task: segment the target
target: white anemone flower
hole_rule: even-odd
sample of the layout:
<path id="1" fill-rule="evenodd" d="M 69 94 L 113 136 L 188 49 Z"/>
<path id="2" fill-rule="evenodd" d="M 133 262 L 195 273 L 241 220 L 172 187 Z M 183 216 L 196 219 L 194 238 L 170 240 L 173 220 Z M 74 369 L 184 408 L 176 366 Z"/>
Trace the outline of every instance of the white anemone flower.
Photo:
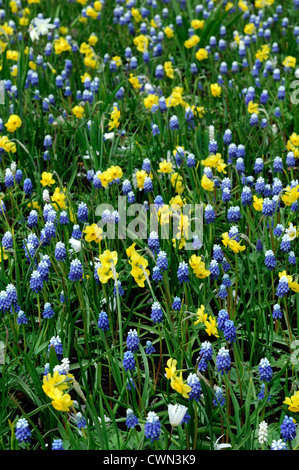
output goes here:
<path id="1" fill-rule="evenodd" d="M 232 444 L 222 444 L 224 443 L 219 444 L 220 439 L 224 436 L 223 435 L 219 437 L 214 444 L 214 450 L 220 450 L 224 449 L 233 447 L 230 445 Z"/>
<path id="2" fill-rule="evenodd" d="M 187 409 L 185 406 L 176 404 L 176 405 L 169 404 L 168 407 L 169 420 L 172 427 L 174 428 L 180 425 L 186 413 Z"/>
<path id="3" fill-rule="evenodd" d="M 74 239 L 73 237 L 69 239 L 69 242 L 72 248 L 75 252 L 79 252 L 81 249 L 81 244 L 80 240 Z"/>
<path id="4" fill-rule="evenodd" d="M 104 141 L 111 140 L 114 138 L 115 134 L 114 132 L 109 132 L 111 133 L 106 133 L 103 135 Z"/>
<path id="5" fill-rule="evenodd" d="M 31 23 L 30 30 L 30 37 L 33 43 L 35 40 L 39 40 L 40 36 L 48 34 L 49 30 L 55 28 L 55 25 L 50 24 L 51 18 L 43 19 L 39 18 L 35 18 L 33 21 L 33 26 Z"/>

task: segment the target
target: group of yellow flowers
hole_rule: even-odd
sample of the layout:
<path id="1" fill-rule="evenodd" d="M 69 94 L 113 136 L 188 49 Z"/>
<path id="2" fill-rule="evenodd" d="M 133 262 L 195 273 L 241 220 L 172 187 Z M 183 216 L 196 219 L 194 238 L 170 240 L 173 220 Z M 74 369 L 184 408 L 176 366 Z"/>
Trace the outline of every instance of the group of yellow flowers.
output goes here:
<path id="1" fill-rule="evenodd" d="M 43 383 L 42 387 L 44 392 L 52 401 L 51 403 L 54 408 L 59 411 L 64 411 L 68 412 L 73 403 L 69 394 L 64 392 L 69 390 L 69 388 L 72 383 L 73 375 L 71 374 L 66 375 L 62 375 L 57 371 L 55 371 L 52 376 L 49 372 L 43 379 Z"/>
<path id="2" fill-rule="evenodd" d="M 84 228 L 83 233 L 85 233 L 85 240 L 90 243 L 93 241 L 98 244 L 99 244 L 102 239 L 102 235 L 103 231 L 96 223 L 91 224 L 93 225 L 89 225 Z"/>
<path id="3" fill-rule="evenodd" d="M 166 97 L 165 103 L 168 108 L 176 107 L 181 106 L 185 109 L 190 108 L 195 116 L 202 118 L 205 112 L 204 107 L 192 105 L 186 101 L 183 97 L 183 91 L 184 91 L 182 87 L 177 86 L 172 89 L 170 96 Z M 153 106 L 158 104 L 159 99 L 157 95 L 153 93 L 149 93 L 143 100 L 144 107 L 149 110 L 151 110 Z M 169 78 L 173 78 L 174 74 L 174 70 L 172 66 L 171 62 L 165 62 L 164 69 L 166 73 Z M 137 77 L 134 77 L 131 73 L 129 80 L 135 90 L 138 90 L 141 86 Z"/>
<path id="4" fill-rule="evenodd" d="M 100 267 L 97 269 L 97 273 L 100 281 L 103 285 L 107 283 L 109 279 L 114 278 L 115 278 L 115 283 L 118 276 L 118 275 L 115 270 L 118 260 L 118 255 L 116 251 L 111 252 L 110 250 L 105 250 L 104 253 L 99 256 L 100 263 Z"/>
<path id="5" fill-rule="evenodd" d="M 225 169 L 227 166 L 224 161 L 220 153 L 215 153 L 217 154 L 210 154 L 205 160 L 201 160 L 201 164 L 205 166 L 205 167 L 216 168 L 219 173 L 223 172 L 224 174 L 226 173 Z"/>
<path id="6" fill-rule="evenodd" d="M 225 247 L 229 247 L 233 252 L 238 253 L 245 250 L 246 248 L 247 247 L 243 246 L 238 242 L 232 238 L 229 237 L 228 232 L 222 234 L 222 242 Z"/>
<path id="7" fill-rule="evenodd" d="M 147 268 L 148 266 L 148 260 L 135 250 L 136 243 L 133 243 L 126 251 L 127 255 L 129 259 L 129 263 L 132 268 L 130 273 L 139 287 L 145 287 L 145 280 L 149 278 L 150 272 Z"/>
<path id="8" fill-rule="evenodd" d="M 182 375 L 182 371 L 178 372 L 177 369 L 177 360 L 170 358 L 167 362 L 167 366 L 165 369 L 166 373 L 165 376 L 170 382 L 171 387 L 179 393 L 185 398 L 189 398 L 189 392 L 191 391 L 191 387 L 184 381 Z M 200 305 L 202 306 L 196 312 L 197 319 L 194 324 L 195 325 L 202 323 L 206 326 L 205 331 L 209 336 L 214 335 L 217 339 L 219 336 L 217 328 L 216 318 L 210 315 L 208 320 L 204 305 Z"/>
<path id="9" fill-rule="evenodd" d="M 206 330 L 205 328 L 206 333 L 210 336 L 212 335 L 218 338 L 219 336 L 217 326 L 216 318 L 210 315 L 208 320 L 208 316 L 205 312 L 205 308 L 204 305 L 200 305 L 202 306 L 197 310 L 196 315 L 197 319 L 194 323 L 195 326 L 201 323 L 205 324 Z"/>
<path id="10" fill-rule="evenodd" d="M 206 269 L 205 264 L 202 260 L 200 256 L 195 256 L 197 255 L 193 254 L 190 259 L 189 262 L 194 274 L 195 274 L 197 278 L 203 279 L 209 276 L 210 275 L 210 271 Z"/>
<path id="11" fill-rule="evenodd" d="M 113 110 L 110 114 L 110 119 L 108 123 L 108 130 L 110 131 L 119 127 L 120 121 L 119 123 L 120 117 L 120 113 L 119 109 L 115 106 L 114 105 Z M 72 108 L 72 112 L 76 118 L 81 119 L 85 116 L 85 111 L 84 107 L 80 105 L 77 105 Z M 138 79 L 136 79 L 137 81 L 138 83 Z"/>
<path id="12" fill-rule="evenodd" d="M 16 129 L 20 128 L 22 124 L 22 122 L 19 116 L 14 114 L 11 114 L 5 126 L 7 128 L 8 132 L 12 133 L 16 131 Z"/>
<path id="13" fill-rule="evenodd" d="M 108 124 L 109 126 L 109 131 L 110 131 L 115 128 L 118 128 L 120 123 L 119 121 L 120 117 L 120 112 L 116 106 L 115 107 L 114 105 L 113 110 L 110 115 L 110 120 Z"/>
<path id="14" fill-rule="evenodd" d="M 5 152 L 10 153 L 16 153 L 16 145 L 14 142 L 10 141 L 8 137 L 4 135 L 0 137 L 0 148 L 4 149 Z"/>
<path id="15" fill-rule="evenodd" d="M 109 186 L 109 184 L 115 181 L 120 179 L 123 175 L 123 173 L 122 169 L 118 166 L 111 166 L 106 170 L 100 173 L 98 173 L 98 178 L 100 179 L 102 187 L 105 188 Z"/>
<path id="16" fill-rule="evenodd" d="M 18 115 L 12 114 L 9 118 L 5 126 L 8 132 L 13 133 L 19 128 L 21 127 L 22 123 L 21 119 Z M 0 148 L 2 149 L 9 154 L 10 153 L 15 153 L 16 151 L 16 144 L 10 140 L 7 136 L 3 135 L 4 136 L 0 136 Z"/>
<path id="17" fill-rule="evenodd" d="M 182 371 L 178 372 L 177 369 L 177 360 L 170 358 L 167 362 L 167 367 L 165 368 L 166 374 L 166 378 L 171 381 L 170 382 L 171 387 L 179 393 L 185 398 L 189 398 L 189 392 L 191 391 L 191 387 L 184 382 L 183 379 L 182 375 Z"/>
<path id="18" fill-rule="evenodd" d="M 291 275 L 287 275 L 286 271 L 281 271 L 283 272 L 279 272 L 279 278 L 284 277 L 286 277 L 288 282 L 289 287 L 293 292 L 298 293 L 299 293 L 299 284 L 297 281 L 293 281 L 293 277 Z"/>

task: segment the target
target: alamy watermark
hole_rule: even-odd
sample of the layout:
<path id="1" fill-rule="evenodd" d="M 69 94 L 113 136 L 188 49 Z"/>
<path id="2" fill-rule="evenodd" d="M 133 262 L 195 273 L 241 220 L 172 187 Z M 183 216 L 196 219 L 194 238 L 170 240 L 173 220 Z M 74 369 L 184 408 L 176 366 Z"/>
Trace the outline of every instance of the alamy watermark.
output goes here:
<path id="1" fill-rule="evenodd" d="M 146 207 L 144 204 L 134 203 L 127 208 L 127 200 L 126 196 L 119 196 L 117 210 L 110 204 L 101 204 L 96 208 L 95 215 L 102 218 L 97 224 L 102 231 L 101 237 L 111 239 L 148 239 L 153 233 L 158 235 L 160 240 L 178 240 L 179 244 L 184 239 L 184 248 L 192 251 L 194 239 L 200 248 L 203 241 L 203 204 L 174 204 L 170 206 L 164 204 L 158 208 L 156 204 L 148 204 Z"/>

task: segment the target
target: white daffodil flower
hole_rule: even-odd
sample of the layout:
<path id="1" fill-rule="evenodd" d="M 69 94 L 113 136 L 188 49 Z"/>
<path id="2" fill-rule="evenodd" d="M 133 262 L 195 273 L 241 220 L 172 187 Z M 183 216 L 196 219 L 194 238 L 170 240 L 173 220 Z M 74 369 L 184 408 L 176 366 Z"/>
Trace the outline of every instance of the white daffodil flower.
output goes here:
<path id="1" fill-rule="evenodd" d="M 297 235 L 297 230 L 296 226 L 295 226 L 291 223 L 290 223 L 288 228 L 286 229 L 285 230 L 286 235 L 288 235 L 288 236 L 291 241 L 295 239 Z"/>
<path id="2" fill-rule="evenodd" d="M 33 43 L 35 40 L 39 40 L 40 36 L 48 34 L 49 30 L 54 29 L 55 25 L 50 24 L 51 18 L 44 19 L 36 18 L 33 21 L 33 25 L 32 23 L 29 30 L 30 32 L 30 37 Z"/>

